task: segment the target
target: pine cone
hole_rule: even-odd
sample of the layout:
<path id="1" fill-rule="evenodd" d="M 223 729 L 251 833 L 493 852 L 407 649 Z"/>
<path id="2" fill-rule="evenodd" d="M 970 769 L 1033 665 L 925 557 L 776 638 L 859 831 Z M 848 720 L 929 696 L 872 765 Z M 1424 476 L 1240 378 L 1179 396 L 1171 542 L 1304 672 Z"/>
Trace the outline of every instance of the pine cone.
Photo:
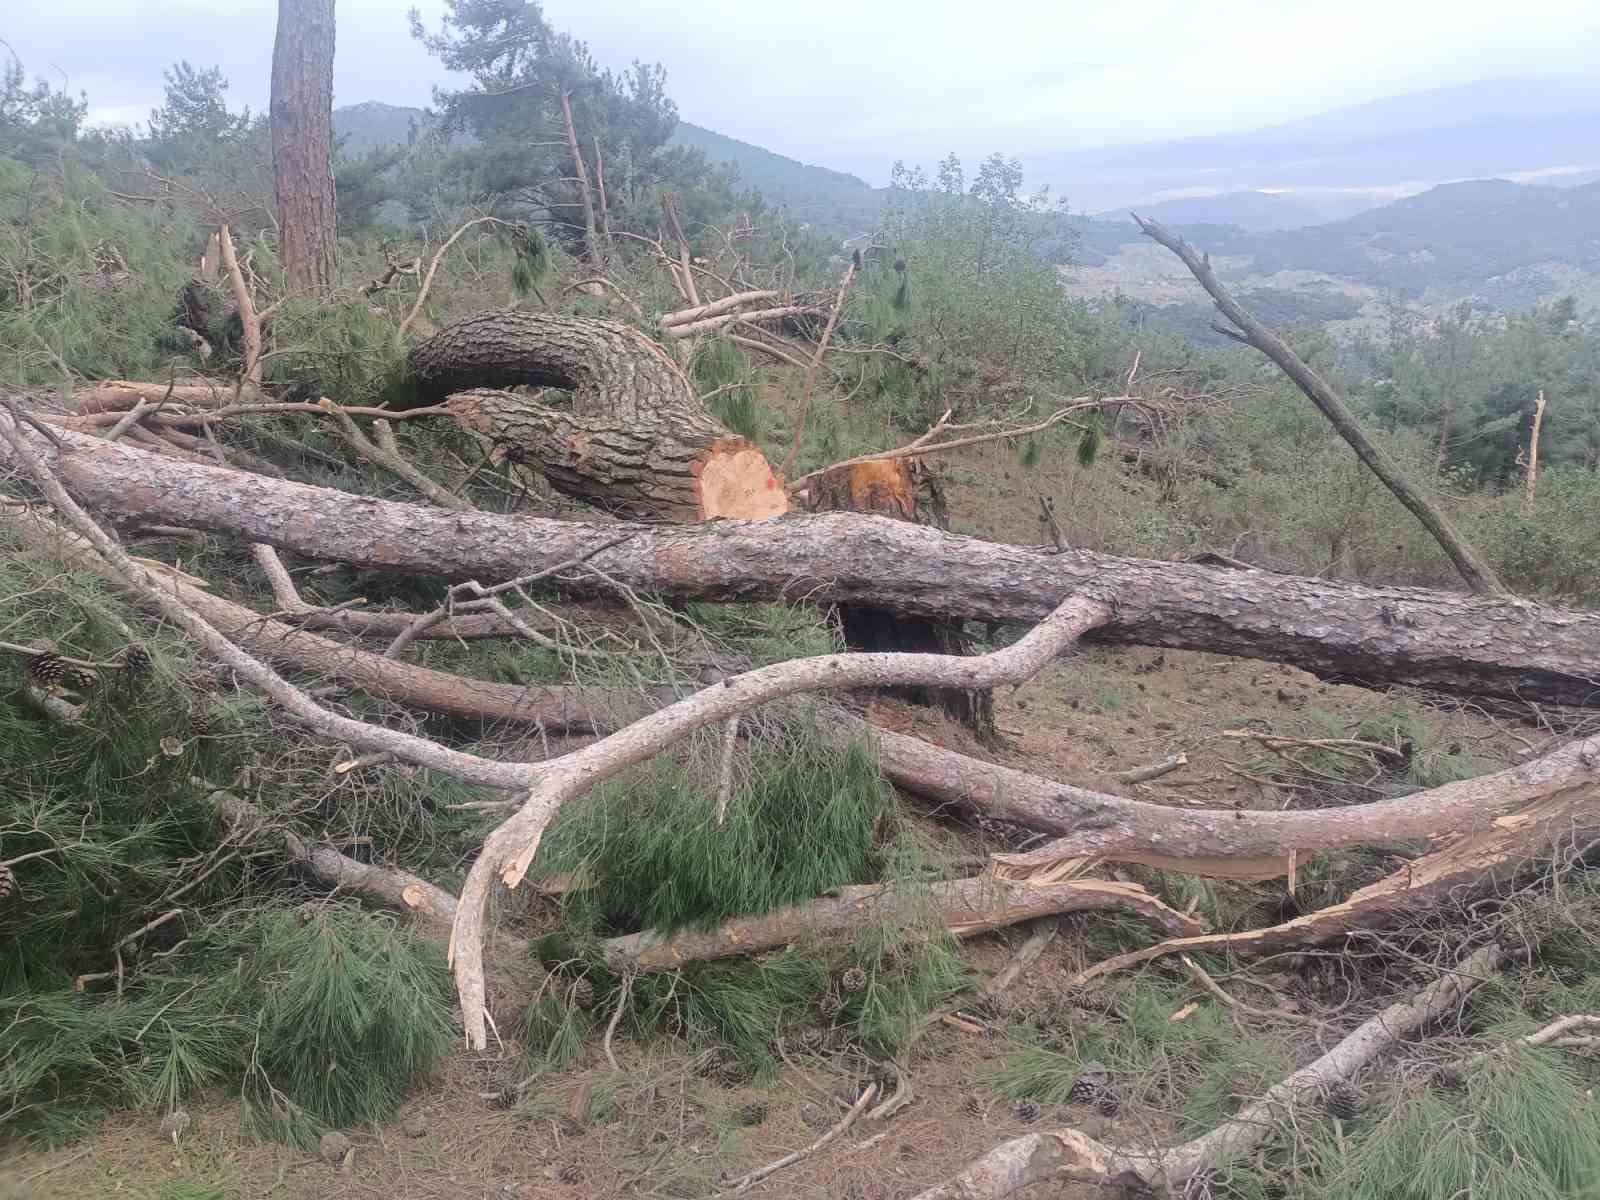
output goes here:
<path id="1" fill-rule="evenodd" d="M 1098 1103 L 1109 1091 L 1110 1072 L 1099 1062 L 1090 1062 L 1085 1064 L 1067 1096 L 1070 1103 Z"/>
<path id="2" fill-rule="evenodd" d="M 1016 1104 L 1015 1113 L 1018 1120 L 1024 1123 L 1031 1123 L 1039 1119 L 1042 1113 L 1041 1107 L 1036 1101 L 1029 1099 L 1023 1099 Z"/>
<path id="3" fill-rule="evenodd" d="M 805 1051 L 814 1053 L 823 1049 L 826 1042 L 826 1035 L 823 1029 L 815 1027 L 808 1027 L 801 1030 L 798 1040 L 801 1047 Z"/>
<path id="4" fill-rule="evenodd" d="M 769 1110 L 768 1103 L 761 1101 L 755 1101 L 742 1106 L 738 1113 L 738 1119 L 743 1126 L 753 1126 L 762 1124 L 767 1118 Z"/>
<path id="5" fill-rule="evenodd" d="M 215 708 L 193 708 L 188 715 L 189 731 L 197 738 L 206 738 L 215 736 L 221 727 L 221 722 Z"/>
<path id="6" fill-rule="evenodd" d="M 507 1110 L 514 1108 L 518 1104 L 520 1097 L 519 1089 L 514 1084 L 505 1086 L 497 1093 L 492 1102 L 493 1106 L 498 1109 Z"/>
<path id="7" fill-rule="evenodd" d="M 48 690 L 56 685 L 64 683 L 64 676 L 68 666 L 58 654 L 46 652 L 36 655 L 29 659 L 27 666 L 30 677 L 38 685 Z"/>
<path id="8" fill-rule="evenodd" d="M 981 1118 L 984 1114 L 986 1106 L 982 1097 L 975 1093 L 967 1093 L 961 1100 L 961 1111 L 967 1115 L 976 1118 Z"/>
<path id="9" fill-rule="evenodd" d="M 832 1020 L 837 1017 L 844 1007 L 844 1001 L 838 992 L 830 990 L 821 997 L 818 1007 L 821 1014 L 825 1019 Z"/>
<path id="10" fill-rule="evenodd" d="M 570 1185 L 576 1184 L 582 1180 L 582 1169 L 576 1164 L 567 1164 L 561 1168 L 558 1178 L 562 1183 Z"/>
<path id="11" fill-rule="evenodd" d="M 99 685 L 100 677 L 96 671 L 67 662 L 60 654 L 48 652 L 33 656 L 28 663 L 28 671 L 34 682 L 48 692 L 59 695 L 64 692 L 82 693 L 92 691 Z"/>
<path id="12" fill-rule="evenodd" d="M 119 667 L 131 677 L 146 677 L 153 671 L 153 658 L 145 648 L 136 644 L 129 644 L 121 649 L 116 657 Z"/>
<path id="13" fill-rule="evenodd" d="M 868 981 L 865 971 L 858 967 L 851 967 L 842 974 L 841 985 L 846 992 L 853 993 L 860 993 L 866 989 Z"/>
<path id="14" fill-rule="evenodd" d="M 1324 1094 L 1324 1101 L 1329 1116 L 1342 1121 L 1352 1120 L 1359 1115 L 1363 1104 L 1362 1093 L 1348 1081 L 1339 1080 L 1329 1085 Z"/>
<path id="15" fill-rule="evenodd" d="M 15 874 L 13 868 L 6 864 L 0 863 L 0 901 L 5 900 L 11 896 L 15 889 Z"/>

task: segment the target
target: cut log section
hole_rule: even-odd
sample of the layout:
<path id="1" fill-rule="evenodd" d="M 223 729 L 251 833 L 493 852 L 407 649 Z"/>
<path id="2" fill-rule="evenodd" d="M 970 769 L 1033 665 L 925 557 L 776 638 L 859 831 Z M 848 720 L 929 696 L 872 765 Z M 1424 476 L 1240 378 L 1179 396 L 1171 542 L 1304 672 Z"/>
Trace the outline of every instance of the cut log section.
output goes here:
<path id="1" fill-rule="evenodd" d="M 900 457 L 842 464 L 817 475 L 800 495 L 809 511 L 872 513 L 907 522 L 917 522 L 919 515 L 917 491 L 913 470 L 914 459 Z M 871 605 L 840 604 L 837 608 L 846 645 L 852 650 L 957 654 L 967 654 L 972 650 L 961 621 L 910 615 Z M 989 743 L 997 738 L 992 693 L 987 690 L 897 688 L 888 690 L 913 704 L 938 705 Z"/>
<path id="2" fill-rule="evenodd" d="M 721 518 L 763 519 L 787 512 L 787 495 L 758 447 L 724 427 L 700 404 L 683 373 L 659 346 L 628 325 L 596 319 L 518 312 L 480 316 L 446 329 L 418 345 L 409 356 L 409 368 L 423 402 L 444 401 L 460 425 L 486 435 L 505 457 L 541 470 L 556 490 L 616 515 L 651 521 L 692 522 Z M 557 406 L 526 395 L 491 389 L 507 385 L 559 388 L 571 393 L 570 405 Z"/>

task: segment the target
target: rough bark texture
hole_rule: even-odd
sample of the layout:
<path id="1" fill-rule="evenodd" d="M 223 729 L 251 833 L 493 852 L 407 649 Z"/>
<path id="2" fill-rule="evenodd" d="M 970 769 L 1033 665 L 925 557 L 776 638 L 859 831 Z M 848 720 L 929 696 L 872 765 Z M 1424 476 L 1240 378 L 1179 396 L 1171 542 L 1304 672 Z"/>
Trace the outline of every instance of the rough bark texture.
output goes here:
<path id="1" fill-rule="evenodd" d="M 806 505 L 812 512 L 850 512 L 879 514 L 896 520 L 916 521 L 917 499 L 910 458 L 844 464 L 823 472 L 810 482 L 806 492 Z M 910 615 L 872 606 L 841 605 L 837 607 L 846 645 L 853 650 L 967 654 L 972 649 L 960 622 Z M 890 691 L 915 704 L 938 705 L 988 742 L 996 739 L 993 699 L 991 692 L 956 689 L 901 688 Z"/>
<path id="2" fill-rule="evenodd" d="M 1084 880 L 1035 886 L 980 876 L 910 889 L 881 885 L 843 887 L 837 894 L 756 917 L 738 918 L 712 930 L 682 932 L 668 937 L 650 931 L 611 939 L 603 944 L 607 963 L 615 970 L 667 971 L 688 962 L 755 953 L 811 937 L 839 937 L 881 922 L 935 915 L 956 937 L 969 937 L 1043 916 L 1080 911 L 1118 911 L 1146 919 L 1165 931 L 1200 928 L 1197 921 L 1173 910 L 1137 886 L 1097 880 Z"/>
<path id="3" fill-rule="evenodd" d="M 270 117 L 274 173 L 279 223 L 279 255 L 291 292 L 314 291 L 332 286 L 336 213 L 332 150 L 332 85 L 335 27 L 335 0 L 278 0 L 278 22 L 272 62 Z"/>
<path id="4" fill-rule="evenodd" d="M 1593 707 L 1600 696 L 1600 614 L 1412 588 L 1378 587 L 1192 564 L 1116 558 L 1079 551 L 1058 554 L 985 542 L 873 516 L 833 514 L 690 527 L 593 525 L 482 513 L 453 513 L 173 460 L 62 429 L 65 456 L 40 440 L 39 451 L 78 498 L 112 517 L 138 524 L 176 524 L 220 532 L 328 561 L 453 578 L 505 579 L 583 556 L 622 532 L 633 536 L 594 559 L 612 577 L 643 590 L 681 599 L 723 600 L 783 599 L 865 604 L 919 615 L 1033 621 L 1081 586 L 1101 586 L 1118 597 L 1112 622 L 1091 634 L 1093 640 L 1193 649 L 1288 662 L 1324 677 L 1381 686 L 1410 685 L 1451 693 Z"/>
<path id="5" fill-rule="evenodd" d="M 1267 355 L 1309 398 L 1361 460 L 1433 536 L 1473 591 L 1483 594 L 1510 594 L 1488 563 L 1460 533 L 1445 513 L 1416 486 L 1397 462 L 1371 440 L 1341 396 L 1272 331 L 1258 321 L 1227 292 L 1211 269 L 1209 257 L 1198 254 L 1183 238 L 1158 223 L 1134 217 L 1144 233 L 1177 255 L 1240 333 L 1217 328 Z"/>
<path id="6" fill-rule="evenodd" d="M 475 318 L 441 331 L 412 350 L 408 364 L 424 400 L 450 398 L 447 404 L 459 423 L 485 434 L 512 459 L 539 467 L 556 489 L 616 515 L 679 522 L 726 517 L 764 518 L 785 512 L 788 498 L 759 449 L 720 424 L 699 402 L 681 371 L 656 344 L 633 328 L 614 322 L 541 313 L 498 313 Z M 509 383 L 570 390 L 571 408 L 546 406 L 526 396 L 491 389 Z"/>

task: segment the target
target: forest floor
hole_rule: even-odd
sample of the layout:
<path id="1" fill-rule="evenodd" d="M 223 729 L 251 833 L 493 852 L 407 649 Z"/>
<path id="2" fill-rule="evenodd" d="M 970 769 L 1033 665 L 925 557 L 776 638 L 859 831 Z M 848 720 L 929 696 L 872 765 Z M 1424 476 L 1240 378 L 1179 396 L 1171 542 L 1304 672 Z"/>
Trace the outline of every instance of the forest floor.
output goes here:
<path id="1" fill-rule="evenodd" d="M 155 1115 L 120 1114 L 79 1145 L 14 1158 L 0 1168 L 2 1200 L 113 1196 L 147 1200 L 266 1197 L 301 1200 L 331 1196 L 402 1198 L 499 1197 L 710 1196 L 727 1179 L 807 1145 L 840 1117 L 865 1084 L 867 1063 L 851 1052 L 796 1054 L 771 1086 L 727 1086 L 696 1073 L 694 1052 L 665 1039 L 644 1044 L 616 1043 L 623 1072 L 613 1072 L 595 1044 L 576 1065 L 544 1082 L 519 1110 L 501 1111 L 489 1100 L 516 1066 L 515 1050 L 455 1054 L 443 1072 L 387 1127 L 347 1131 L 355 1147 L 349 1166 L 331 1166 L 309 1152 L 255 1140 L 241 1129 L 237 1104 L 223 1099 L 193 1107 L 194 1125 L 177 1147 L 160 1136 Z M 1304 736 L 1372 736 L 1388 727 L 1417 741 L 1419 762 L 1459 760 L 1465 774 L 1516 759 L 1528 742 L 1471 710 L 1425 707 L 1413 698 L 1324 683 L 1293 668 L 1187 652 L 1085 647 L 1022 688 L 995 696 L 1003 744 L 991 757 L 1064 781 L 1172 804 L 1252 809 L 1329 802 L 1314 782 L 1287 780 L 1255 744 L 1219 736 L 1240 726 Z M 911 1065 L 916 1102 L 878 1127 L 859 1123 L 839 1141 L 750 1190 L 757 1197 L 911 1197 L 1003 1139 L 1039 1126 L 1069 1122 L 1115 1140 L 1146 1141 L 1174 1131 L 1171 1114 L 1133 1103 L 1111 1120 L 1088 1106 L 1045 1106 L 1030 1127 L 1016 1105 L 985 1086 L 986 1076 L 1014 1045 L 1005 1031 L 982 1036 L 938 1026 L 919 1043 Z M 1101 1018 L 1072 1004 L 1063 981 L 1098 955 L 1086 941 L 1095 917 L 1066 919 L 1061 936 L 1006 994 L 1001 1017 L 1047 1013 L 1069 1025 Z M 981 753 L 967 730 L 897 702 L 878 701 L 874 719 L 969 753 Z M 1008 932 L 967 942 L 963 954 L 980 979 L 1002 969 L 1023 933 Z M 1118 784 L 1115 773 L 1163 759 L 1185 751 L 1189 765 L 1150 784 Z M 964 851 L 976 854 L 1017 844 L 1014 830 L 967 828 L 957 831 Z M 1192 995 L 1168 991 L 1171 1005 L 1216 1003 L 1196 986 Z M 1341 803 L 1360 798 L 1361 783 L 1328 784 Z M 908 800 L 906 821 L 934 820 Z M 1304 1026 L 1288 1025 L 1281 1034 L 1304 1041 Z M 1340 872 L 1340 890 L 1363 883 Z"/>

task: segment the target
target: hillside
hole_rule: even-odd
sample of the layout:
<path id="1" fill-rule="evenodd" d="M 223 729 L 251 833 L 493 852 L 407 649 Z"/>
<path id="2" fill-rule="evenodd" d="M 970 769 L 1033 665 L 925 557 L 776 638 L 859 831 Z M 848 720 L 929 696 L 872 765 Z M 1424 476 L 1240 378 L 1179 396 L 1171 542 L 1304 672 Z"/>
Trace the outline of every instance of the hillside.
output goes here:
<path id="1" fill-rule="evenodd" d="M 1332 189 L 1304 189 L 1291 193 L 1248 190 L 1209 195 L 1185 196 L 1138 207 L 1140 213 L 1168 224 L 1202 224 L 1233 225 L 1245 230 L 1268 231 L 1298 228 L 1340 220 L 1379 206 L 1384 201 L 1368 192 L 1347 193 Z M 1113 209 L 1094 216 L 1114 221 L 1127 217 L 1124 210 Z"/>
<path id="2" fill-rule="evenodd" d="M 866 233 L 875 227 L 882 209 L 883 191 L 872 188 L 856 176 L 804 163 L 681 120 L 670 143 L 701 149 L 712 164 L 731 162 L 738 168 L 742 183 L 759 191 L 768 202 L 785 208 L 797 218 L 846 237 Z"/>
<path id="3" fill-rule="evenodd" d="M 1341 221 L 1297 229 L 1253 233 L 1232 225 L 1202 224 L 1183 227 L 1190 241 L 1210 253 L 1223 278 L 1241 288 L 1265 316 L 1280 321 L 1377 321 L 1393 299 L 1430 312 L 1468 298 L 1480 309 L 1514 311 L 1570 293 L 1590 308 L 1600 301 L 1600 182 L 1567 188 L 1535 187 L 1497 179 L 1444 185 Z M 1068 288 L 1086 297 L 1118 292 L 1149 305 L 1155 320 L 1207 340 L 1211 309 L 1200 300 L 1185 270 L 1169 254 L 1140 237 L 1130 221 L 1080 220 L 1083 239 L 1069 274 Z"/>

